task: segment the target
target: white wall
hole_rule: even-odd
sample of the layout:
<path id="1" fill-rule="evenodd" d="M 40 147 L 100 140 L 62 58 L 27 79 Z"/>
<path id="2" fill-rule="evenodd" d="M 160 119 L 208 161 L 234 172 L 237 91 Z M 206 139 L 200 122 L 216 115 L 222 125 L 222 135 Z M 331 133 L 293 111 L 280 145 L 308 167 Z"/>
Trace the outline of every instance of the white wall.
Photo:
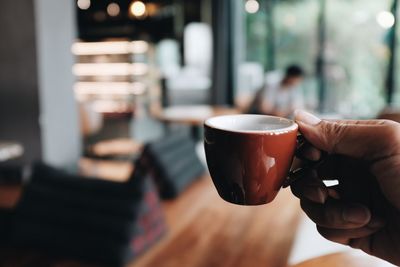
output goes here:
<path id="1" fill-rule="evenodd" d="M 50 164 L 62 167 L 69 166 L 75 164 L 79 158 L 81 149 L 80 140 L 77 105 L 74 99 L 73 93 L 73 89 L 74 78 L 72 72 L 72 67 L 74 60 L 71 50 L 72 43 L 76 36 L 76 30 L 75 1 L 67 0 L 34 0 L 35 14 L 39 78 L 40 110 L 40 119 L 42 136 L 43 156 L 44 161 Z"/>

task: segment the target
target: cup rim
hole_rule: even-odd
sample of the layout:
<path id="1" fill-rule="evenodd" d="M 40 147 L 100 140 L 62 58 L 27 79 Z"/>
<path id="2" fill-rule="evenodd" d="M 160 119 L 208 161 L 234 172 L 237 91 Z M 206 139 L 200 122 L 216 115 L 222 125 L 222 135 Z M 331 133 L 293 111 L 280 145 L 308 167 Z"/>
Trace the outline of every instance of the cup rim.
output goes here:
<path id="1" fill-rule="evenodd" d="M 275 116 L 266 115 L 250 114 L 237 114 L 233 115 L 226 115 L 213 117 L 206 120 L 205 119 L 204 125 L 210 128 L 215 129 L 222 131 L 243 134 L 255 134 L 266 135 L 264 134 L 274 135 L 288 133 L 298 130 L 298 125 L 295 121 L 288 119 Z M 283 121 L 287 122 L 291 125 L 289 126 L 277 129 L 259 130 L 240 130 L 230 129 L 226 127 L 222 127 L 215 125 L 214 126 L 211 122 L 216 119 L 227 118 L 231 118 L 233 117 L 253 117 L 278 119 L 279 121 Z"/>

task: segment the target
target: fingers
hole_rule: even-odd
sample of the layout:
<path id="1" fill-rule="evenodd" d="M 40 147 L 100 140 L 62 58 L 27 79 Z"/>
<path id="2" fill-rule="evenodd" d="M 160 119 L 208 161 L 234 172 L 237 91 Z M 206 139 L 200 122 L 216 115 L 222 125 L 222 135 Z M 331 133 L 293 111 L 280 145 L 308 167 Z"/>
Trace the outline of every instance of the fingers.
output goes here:
<path id="1" fill-rule="evenodd" d="M 311 145 L 310 143 L 306 142 L 296 151 L 296 155 L 299 159 L 309 161 L 316 162 L 320 160 L 322 155 L 322 152 L 318 149 Z"/>
<path id="2" fill-rule="evenodd" d="M 317 230 L 321 235 L 322 236 L 328 240 L 345 245 L 350 245 L 352 242 L 352 240 L 367 237 L 373 234 L 381 229 L 381 227 L 373 227 L 365 226 L 360 228 L 352 229 L 336 229 L 328 228 L 317 226 Z"/>
<path id="3" fill-rule="evenodd" d="M 338 186 L 333 186 L 335 187 L 330 187 L 326 190 L 328 190 L 328 196 L 334 199 L 339 200 L 341 199 L 341 195 L 338 192 L 340 191 L 336 188 L 338 188 Z"/>
<path id="4" fill-rule="evenodd" d="M 307 199 L 310 201 L 321 204 L 325 203 L 329 195 L 328 190 L 320 179 L 319 180 L 315 171 L 311 171 L 308 176 L 298 180 L 293 183 L 291 187 L 293 194 L 297 197 L 301 199 Z"/>
<path id="5" fill-rule="evenodd" d="M 372 160 L 385 157 L 392 154 L 398 148 L 400 139 L 400 124 L 390 121 L 378 120 L 366 121 L 357 123 L 353 121 L 348 122 L 344 121 L 330 121 L 322 120 L 309 113 L 302 111 L 296 111 L 295 116 L 301 132 L 310 143 L 318 149 L 325 151 L 331 154 L 339 154 L 367 160 Z"/>
<path id="6" fill-rule="evenodd" d="M 324 203 L 326 204 L 319 204 L 302 198 L 301 203 L 301 207 L 311 220 L 321 227 L 327 228 L 340 229 L 353 229 L 360 228 L 367 225 L 371 219 L 371 213 L 368 208 L 364 206 L 359 204 L 349 203 L 345 203 L 340 201 L 334 200 L 329 200 Z"/>
<path id="7" fill-rule="evenodd" d="M 310 167 L 317 172 L 320 180 L 336 180 L 342 175 L 343 171 L 349 171 L 347 170 L 343 170 L 340 165 L 341 161 L 341 157 L 333 155 L 326 156 L 322 156 L 323 154 L 321 151 L 313 147 L 309 144 L 307 144 L 298 150 L 293 165 L 293 169 L 300 169 L 304 168 L 308 169 Z M 309 162 L 313 162 L 316 164 L 311 163 L 311 167 Z M 307 174 L 311 173 L 311 171 Z"/>
<path id="8" fill-rule="evenodd" d="M 329 122 L 340 123 L 348 125 L 374 125 L 378 124 L 382 122 L 382 120 L 325 120 Z"/>
<path id="9" fill-rule="evenodd" d="M 302 208 L 312 221 L 314 221 L 318 226 L 337 229 L 354 229 L 369 224 L 372 226 L 376 227 L 377 223 L 371 219 L 371 212 L 365 206 L 358 204 L 345 203 L 340 201 L 341 199 L 336 187 L 327 188 L 316 176 L 311 174 L 309 178 L 296 181 L 291 187 L 293 194 L 300 198 Z"/>

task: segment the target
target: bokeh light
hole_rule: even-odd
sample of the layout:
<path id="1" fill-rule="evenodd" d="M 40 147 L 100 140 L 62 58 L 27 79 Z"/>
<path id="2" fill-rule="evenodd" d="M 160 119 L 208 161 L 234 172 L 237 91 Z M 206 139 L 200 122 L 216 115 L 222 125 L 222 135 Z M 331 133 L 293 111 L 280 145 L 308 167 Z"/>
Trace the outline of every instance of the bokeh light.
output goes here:
<path id="1" fill-rule="evenodd" d="M 247 0 L 245 4 L 245 8 L 246 12 L 250 13 L 251 14 L 257 13 L 259 10 L 260 6 L 257 0 Z"/>
<path id="2" fill-rule="evenodd" d="M 89 0 L 78 0 L 77 2 L 77 6 L 82 10 L 86 10 L 90 8 L 91 4 L 91 1 Z"/>
<path id="3" fill-rule="evenodd" d="M 395 18 L 393 14 L 391 12 L 385 11 L 381 11 L 383 12 L 378 13 L 376 17 L 377 22 L 382 28 L 387 29 L 388 29 L 394 26 L 395 22 Z"/>
<path id="4" fill-rule="evenodd" d="M 120 6 L 116 3 L 110 3 L 107 7 L 107 11 L 108 15 L 114 17 L 119 15 L 120 13 Z"/>
<path id="5" fill-rule="evenodd" d="M 134 1 L 131 5 L 129 11 L 130 9 L 130 13 L 135 17 L 140 17 L 138 18 L 145 16 L 146 12 L 146 5 L 141 1 Z"/>

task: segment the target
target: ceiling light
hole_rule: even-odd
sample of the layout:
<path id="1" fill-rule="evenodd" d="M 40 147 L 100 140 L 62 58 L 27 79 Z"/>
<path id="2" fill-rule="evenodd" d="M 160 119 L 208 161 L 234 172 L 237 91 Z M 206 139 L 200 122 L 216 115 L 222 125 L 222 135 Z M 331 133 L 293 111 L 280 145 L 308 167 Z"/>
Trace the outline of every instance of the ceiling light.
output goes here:
<path id="1" fill-rule="evenodd" d="M 91 1 L 89 0 L 78 0 L 77 2 L 77 6 L 82 10 L 86 10 L 90 8 L 91 4 Z"/>
<path id="2" fill-rule="evenodd" d="M 119 15 L 120 13 L 120 6 L 116 3 L 110 3 L 107 7 L 107 11 L 108 15 L 114 17 Z"/>
<path id="3" fill-rule="evenodd" d="M 259 10 L 260 6 L 257 0 L 247 0 L 245 4 L 245 8 L 246 12 L 250 13 L 251 14 L 257 13 Z"/>
<path id="4" fill-rule="evenodd" d="M 146 5 L 141 1 L 134 1 L 131 5 L 129 9 L 130 13 L 135 17 L 139 17 L 138 18 L 142 17 L 146 15 Z"/>

